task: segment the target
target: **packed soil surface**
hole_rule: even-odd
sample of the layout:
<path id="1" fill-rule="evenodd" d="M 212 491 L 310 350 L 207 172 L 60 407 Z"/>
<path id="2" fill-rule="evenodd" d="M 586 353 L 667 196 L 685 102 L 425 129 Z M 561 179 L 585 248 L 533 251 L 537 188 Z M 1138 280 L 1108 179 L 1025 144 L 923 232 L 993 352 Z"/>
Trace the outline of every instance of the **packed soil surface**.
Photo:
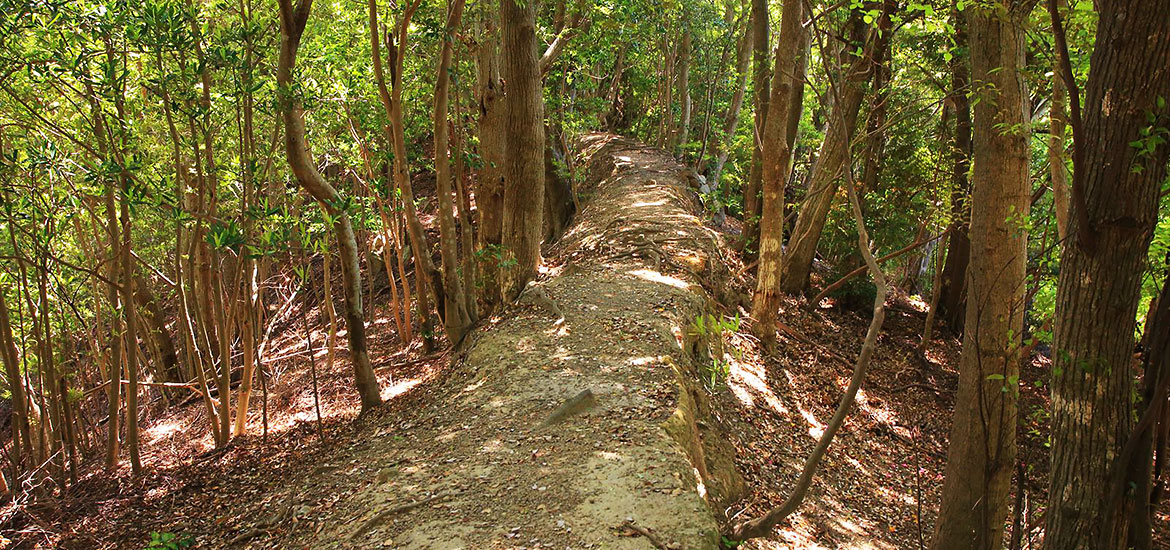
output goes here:
<path id="1" fill-rule="evenodd" d="M 727 244 L 735 230 L 706 223 L 693 174 L 663 152 L 617 136 L 594 133 L 581 140 L 581 209 L 565 236 L 546 249 L 544 273 L 519 299 L 479 326 L 460 349 L 431 355 L 400 347 L 384 309 L 372 308 L 371 351 L 387 406 L 358 419 L 343 343 L 331 369 L 323 360 L 320 316 L 312 322 L 323 421 L 318 426 L 302 318 L 294 314 L 280 322 L 272 343 L 270 433 L 238 438 L 225 450 L 213 451 L 209 437 L 186 438 L 206 425 L 199 403 L 153 409 L 143 424 L 147 475 L 133 479 L 125 469 L 107 475 L 93 456 L 83 480 L 64 495 L 0 507 L 0 537 L 13 548 L 144 548 L 154 531 L 192 538 L 196 548 L 607 549 L 715 549 L 721 531 L 783 501 L 848 383 L 869 313 L 792 297 L 782 307 L 779 352 L 765 357 L 740 323 L 751 284 L 747 270 Z M 771 538 L 745 543 L 748 549 L 916 549 L 928 544 L 940 498 L 960 344 L 944 327 L 920 350 L 925 303 L 897 292 L 891 299 L 873 365 L 850 415 L 821 466 L 804 506 L 779 526 Z M 1020 508 L 1021 548 L 1039 547 L 1047 479 L 1046 421 L 1046 359 L 1038 356 L 1022 373 L 1020 474 L 1013 498 Z M 250 419 L 251 433 L 261 433 L 260 419 Z M 1165 537 L 1165 509 L 1157 524 Z"/>

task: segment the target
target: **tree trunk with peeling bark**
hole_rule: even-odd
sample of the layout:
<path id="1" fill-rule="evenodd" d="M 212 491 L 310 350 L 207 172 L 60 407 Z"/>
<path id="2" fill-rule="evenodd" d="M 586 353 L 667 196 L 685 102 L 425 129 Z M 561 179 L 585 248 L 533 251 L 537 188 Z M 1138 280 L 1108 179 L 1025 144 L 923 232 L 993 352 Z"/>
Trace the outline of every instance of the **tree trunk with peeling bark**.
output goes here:
<path id="1" fill-rule="evenodd" d="M 766 120 L 762 133 L 762 213 L 759 226 L 760 242 L 757 284 L 752 303 L 752 314 L 755 332 L 767 350 L 774 350 L 776 341 L 776 321 L 781 298 L 779 285 L 783 264 L 784 193 L 792 161 L 792 152 L 786 135 L 789 109 L 799 109 L 801 105 L 792 105 L 790 92 L 793 85 L 801 32 L 802 10 L 801 0 L 786 0 L 776 51 L 776 60 Z"/>

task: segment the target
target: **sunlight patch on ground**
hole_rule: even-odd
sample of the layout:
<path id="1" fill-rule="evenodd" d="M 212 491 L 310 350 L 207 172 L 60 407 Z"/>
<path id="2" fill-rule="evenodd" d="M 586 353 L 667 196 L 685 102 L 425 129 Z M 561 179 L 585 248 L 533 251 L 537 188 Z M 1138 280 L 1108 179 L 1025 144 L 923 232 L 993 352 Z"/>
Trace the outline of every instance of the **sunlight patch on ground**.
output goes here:
<path id="1" fill-rule="evenodd" d="M 152 445 L 163 439 L 170 437 L 179 432 L 184 431 L 189 428 L 189 422 L 168 421 L 153 426 L 145 431 L 146 439 L 145 443 Z"/>
<path id="2" fill-rule="evenodd" d="M 809 425 L 808 434 L 814 438 L 819 439 L 825 431 L 826 425 L 821 423 L 810 410 L 804 407 L 798 402 L 796 404 L 801 415 Z"/>
<path id="3" fill-rule="evenodd" d="M 627 272 L 630 274 L 645 280 L 661 284 L 665 284 L 680 289 L 687 289 L 690 285 L 686 281 L 660 273 L 650 269 L 638 269 Z"/>
<path id="4" fill-rule="evenodd" d="M 386 400 L 394 398 L 405 393 L 422 382 L 422 378 L 416 378 L 412 379 L 405 379 L 397 382 L 381 390 L 380 395 L 383 400 Z"/>
<path id="5" fill-rule="evenodd" d="M 789 411 L 767 385 L 766 374 L 762 372 L 762 366 L 732 360 L 731 365 L 731 370 L 728 380 L 728 387 L 737 398 L 747 406 L 752 408 L 756 407 L 753 393 L 760 395 L 768 407 L 775 412 L 782 415 L 788 415 Z"/>
<path id="6" fill-rule="evenodd" d="M 656 201 L 648 202 L 641 201 L 633 203 L 631 206 L 636 208 L 638 207 L 661 206 L 665 205 L 668 201 L 665 199 L 661 199 Z"/>

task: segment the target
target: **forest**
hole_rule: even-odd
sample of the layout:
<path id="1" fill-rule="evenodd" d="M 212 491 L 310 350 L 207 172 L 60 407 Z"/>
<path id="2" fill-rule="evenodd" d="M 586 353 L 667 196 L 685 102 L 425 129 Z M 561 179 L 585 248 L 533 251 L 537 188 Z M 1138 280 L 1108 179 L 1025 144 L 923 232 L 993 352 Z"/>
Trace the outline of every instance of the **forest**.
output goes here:
<path id="1" fill-rule="evenodd" d="M 88 549 L 282 548 L 749 550 L 1151 550 L 1170 546 L 1170 5 L 1150 0 L 0 0 L 0 548 Z"/>

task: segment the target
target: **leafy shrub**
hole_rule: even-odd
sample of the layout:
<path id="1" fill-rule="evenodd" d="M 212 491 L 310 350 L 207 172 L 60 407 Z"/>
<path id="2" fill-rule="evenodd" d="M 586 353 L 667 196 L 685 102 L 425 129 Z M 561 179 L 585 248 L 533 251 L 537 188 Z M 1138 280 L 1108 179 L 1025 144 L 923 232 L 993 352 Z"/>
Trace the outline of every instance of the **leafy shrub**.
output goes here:
<path id="1" fill-rule="evenodd" d="M 187 534 L 177 534 L 166 532 L 150 532 L 150 539 L 145 547 L 146 550 L 181 550 L 194 547 L 195 543 L 194 538 Z"/>

